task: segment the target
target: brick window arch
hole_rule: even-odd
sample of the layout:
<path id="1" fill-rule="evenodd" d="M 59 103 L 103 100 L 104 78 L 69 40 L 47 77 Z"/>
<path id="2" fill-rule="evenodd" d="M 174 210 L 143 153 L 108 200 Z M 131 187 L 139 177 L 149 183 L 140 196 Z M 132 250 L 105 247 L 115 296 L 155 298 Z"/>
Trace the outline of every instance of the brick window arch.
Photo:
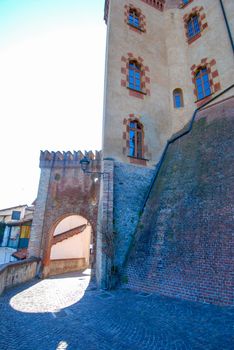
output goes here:
<path id="1" fill-rule="evenodd" d="M 192 10 L 189 14 L 185 14 L 183 18 L 184 20 L 184 26 L 188 44 L 190 44 L 199 38 L 203 35 L 205 30 L 208 26 L 207 20 L 206 19 L 206 15 L 204 11 L 204 9 L 201 5 L 201 7 L 196 7 L 192 8 Z"/>
<path id="2" fill-rule="evenodd" d="M 176 88 L 173 92 L 173 96 L 174 108 L 180 108 L 184 107 L 183 93 L 182 89 L 178 88 Z"/>

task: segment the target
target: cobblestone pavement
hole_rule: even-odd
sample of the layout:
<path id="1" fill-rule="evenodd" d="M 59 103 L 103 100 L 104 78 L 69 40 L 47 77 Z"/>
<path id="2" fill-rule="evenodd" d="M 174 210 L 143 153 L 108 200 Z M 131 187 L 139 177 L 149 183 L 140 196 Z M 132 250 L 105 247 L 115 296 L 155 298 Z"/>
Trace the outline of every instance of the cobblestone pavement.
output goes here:
<path id="1" fill-rule="evenodd" d="M 233 325 L 234 310 L 230 308 L 221 308 L 215 306 L 195 303 L 121 289 L 112 292 L 98 291 L 90 281 L 89 270 L 83 273 L 73 273 L 40 281 L 36 280 L 7 291 L 0 299 L 0 350 L 100 350 L 180 350 L 184 349 L 201 350 L 234 350 Z"/>

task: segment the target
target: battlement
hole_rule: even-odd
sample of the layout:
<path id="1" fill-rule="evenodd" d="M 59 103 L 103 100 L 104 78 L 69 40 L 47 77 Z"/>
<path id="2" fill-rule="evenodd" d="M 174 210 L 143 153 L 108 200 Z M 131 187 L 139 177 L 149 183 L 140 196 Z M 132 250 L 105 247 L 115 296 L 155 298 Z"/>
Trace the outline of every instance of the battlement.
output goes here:
<path id="1" fill-rule="evenodd" d="M 59 151 L 55 152 L 53 151 L 51 152 L 47 150 L 45 151 L 41 151 L 40 156 L 40 168 L 64 167 L 80 167 L 80 160 L 84 158 L 86 156 L 90 161 L 92 165 L 92 163 L 96 165 L 100 163 L 101 163 L 102 153 L 101 151 L 85 151 L 83 152 L 79 150 L 80 151 L 76 151 L 70 152 L 72 151 L 61 152 Z"/>
<path id="2" fill-rule="evenodd" d="M 163 11 L 164 10 L 165 0 L 140 0 L 147 4 L 161 11 Z"/>

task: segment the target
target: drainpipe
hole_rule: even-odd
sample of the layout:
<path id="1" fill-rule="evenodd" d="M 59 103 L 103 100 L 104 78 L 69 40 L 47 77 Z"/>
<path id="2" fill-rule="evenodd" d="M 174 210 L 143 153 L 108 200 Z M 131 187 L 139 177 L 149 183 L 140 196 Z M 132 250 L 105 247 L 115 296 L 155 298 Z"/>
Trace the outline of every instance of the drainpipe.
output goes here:
<path id="1" fill-rule="evenodd" d="M 231 32 L 227 18 L 225 10 L 223 3 L 223 2 L 224 1 L 220 0 L 220 4 L 224 18 L 228 33 L 232 48 L 232 49 L 234 53 L 234 44 Z"/>

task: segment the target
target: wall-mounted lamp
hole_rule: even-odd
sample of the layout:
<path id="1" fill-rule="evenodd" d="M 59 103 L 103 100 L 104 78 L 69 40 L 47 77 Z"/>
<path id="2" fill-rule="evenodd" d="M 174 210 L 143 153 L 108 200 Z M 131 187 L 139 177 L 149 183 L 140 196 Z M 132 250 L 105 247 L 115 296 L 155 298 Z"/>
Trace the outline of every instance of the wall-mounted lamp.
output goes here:
<path id="1" fill-rule="evenodd" d="M 90 161 L 85 155 L 80 161 L 81 169 L 85 172 L 86 172 L 89 165 Z"/>

